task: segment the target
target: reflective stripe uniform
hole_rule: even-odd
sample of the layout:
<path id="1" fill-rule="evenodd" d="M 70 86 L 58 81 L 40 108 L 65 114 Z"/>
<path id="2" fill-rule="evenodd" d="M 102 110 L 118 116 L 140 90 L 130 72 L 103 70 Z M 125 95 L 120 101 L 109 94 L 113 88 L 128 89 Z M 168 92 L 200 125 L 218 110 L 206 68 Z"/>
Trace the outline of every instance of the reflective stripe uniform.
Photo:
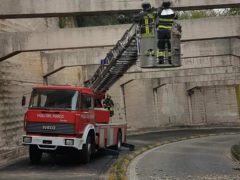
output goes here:
<path id="1" fill-rule="evenodd" d="M 155 12 L 143 12 L 142 15 L 142 17 L 140 21 L 141 29 L 141 35 L 144 37 L 154 36 L 154 29 L 155 19 L 156 15 L 155 17 Z"/>
<path id="2" fill-rule="evenodd" d="M 171 33 L 172 25 L 174 21 L 175 13 L 170 9 L 163 9 L 163 10 L 159 16 L 159 20 L 157 28 L 158 28 L 158 47 L 159 51 L 157 55 L 159 59 L 159 63 L 164 63 L 164 54 L 166 46 L 167 44 L 168 54 L 169 61 L 171 61 L 171 55 L 172 57 L 171 50 L 171 43 L 170 41 L 171 37 Z"/>

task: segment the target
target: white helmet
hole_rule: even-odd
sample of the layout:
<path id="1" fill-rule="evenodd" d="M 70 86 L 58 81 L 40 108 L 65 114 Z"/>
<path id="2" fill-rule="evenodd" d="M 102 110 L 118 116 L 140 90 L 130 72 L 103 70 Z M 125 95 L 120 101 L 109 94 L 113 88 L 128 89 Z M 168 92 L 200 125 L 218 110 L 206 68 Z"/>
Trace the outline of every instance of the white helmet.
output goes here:
<path id="1" fill-rule="evenodd" d="M 161 15 L 165 16 L 168 15 L 173 15 L 174 13 L 175 12 L 171 9 L 163 9 L 161 13 Z"/>

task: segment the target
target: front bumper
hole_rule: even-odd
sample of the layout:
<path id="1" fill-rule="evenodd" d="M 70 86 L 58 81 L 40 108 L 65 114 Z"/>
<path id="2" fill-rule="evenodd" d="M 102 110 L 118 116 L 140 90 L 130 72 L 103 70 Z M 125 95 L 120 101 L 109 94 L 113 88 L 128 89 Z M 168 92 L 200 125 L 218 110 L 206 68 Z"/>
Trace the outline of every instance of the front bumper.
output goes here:
<path id="1" fill-rule="evenodd" d="M 37 145 L 39 149 L 46 150 L 55 150 L 59 147 L 69 147 L 74 148 L 78 150 L 81 150 L 84 142 L 83 139 L 79 138 L 58 137 L 56 137 L 40 136 L 24 135 L 23 134 L 22 140 L 22 144 L 25 145 Z M 67 144 L 66 141 L 68 141 L 69 142 L 69 140 L 74 142 L 70 146 L 68 142 Z M 27 138 L 27 142 L 26 140 Z M 30 140 L 31 138 L 31 142 Z"/>

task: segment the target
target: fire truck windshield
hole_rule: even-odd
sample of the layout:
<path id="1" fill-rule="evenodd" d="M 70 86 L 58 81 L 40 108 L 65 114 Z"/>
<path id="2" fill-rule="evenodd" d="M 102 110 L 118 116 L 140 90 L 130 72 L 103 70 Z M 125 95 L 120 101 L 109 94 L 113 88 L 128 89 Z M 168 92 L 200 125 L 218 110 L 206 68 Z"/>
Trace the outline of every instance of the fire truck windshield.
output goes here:
<path id="1" fill-rule="evenodd" d="M 74 90 L 69 90 L 51 89 L 34 89 L 32 93 L 31 99 L 30 103 L 29 108 L 38 109 L 52 109 L 73 110 L 77 110 L 78 104 L 78 100 L 79 92 Z"/>

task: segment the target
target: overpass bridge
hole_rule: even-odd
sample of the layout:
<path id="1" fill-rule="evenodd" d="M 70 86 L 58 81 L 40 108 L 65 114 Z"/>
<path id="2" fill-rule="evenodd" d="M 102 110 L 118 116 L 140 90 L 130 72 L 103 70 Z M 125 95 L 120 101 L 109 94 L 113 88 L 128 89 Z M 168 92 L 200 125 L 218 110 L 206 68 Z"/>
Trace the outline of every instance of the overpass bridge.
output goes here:
<path id="1" fill-rule="evenodd" d="M 76 15 L 91 14 L 110 13 L 137 12 L 141 9 L 142 0 L 127 0 L 123 1 L 115 0 L 97 0 L 99 1 L 91 0 L 36 0 L 1 0 L 0 9 L 0 18 L 23 18 L 42 17 L 71 16 Z M 240 7 L 240 2 L 237 0 L 210 0 L 199 0 L 195 1 L 189 0 L 173 0 L 173 8 L 177 10 L 192 10 L 222 8 L 236 7 Z M 153 7 L 161 7 L 161 1 L 149 0 Z"/>
<path id="2" fill-rule="evenodd" d="M 115 45 L 125 32 L 132 25 L 114 25 L 112 26 L 89 27 L 83 28 L 76 28 L 66 29 L 50 30 L 42 32 L 27 32 L 5 33 L 0 33 L 0 43 L 4 45 L 0 50 L 0 61 L 22 52 L 33 51 L 43 51 L 52 50 L 73 49 L 85 48 L 104 47 L 111 47 Z M 223 37 L 228 38 L 239 37 L 240 21 L 239 15 L 238 16 L 230 17 L 204 18 L 195 20 L 186 20 L 180 21 L 184 33 L 182 37 L 182 42 L 188 41 L 199 40 L 215 39 Z M 230 27 L 232 28 L 225 28 Z"/>

